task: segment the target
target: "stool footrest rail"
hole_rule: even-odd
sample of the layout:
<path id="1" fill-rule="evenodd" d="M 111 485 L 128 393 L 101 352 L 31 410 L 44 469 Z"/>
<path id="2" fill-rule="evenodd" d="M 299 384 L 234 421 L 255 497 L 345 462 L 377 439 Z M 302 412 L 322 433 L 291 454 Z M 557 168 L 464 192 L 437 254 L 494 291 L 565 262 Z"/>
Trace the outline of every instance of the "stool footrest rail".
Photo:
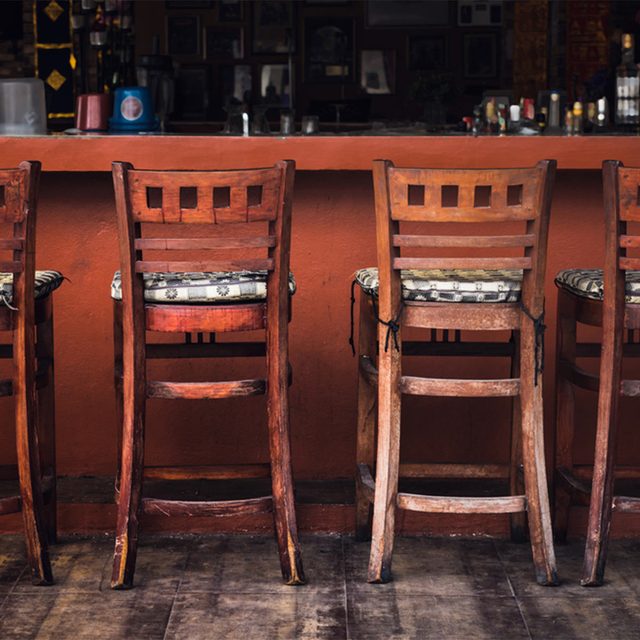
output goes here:
<path id="1" fill-rule="evenodd" d="M 168 500 L 149 498 L 142 498 L 143 513 L 151 515 L 178 516 L 187 516 L 191 517 L 202 516 L 231 516 L 245 514 L 267 513 L 272 511 L 273 503 L 272 496 L 266 496 L 257 498 L 215 501 L 188 501 Z"/>

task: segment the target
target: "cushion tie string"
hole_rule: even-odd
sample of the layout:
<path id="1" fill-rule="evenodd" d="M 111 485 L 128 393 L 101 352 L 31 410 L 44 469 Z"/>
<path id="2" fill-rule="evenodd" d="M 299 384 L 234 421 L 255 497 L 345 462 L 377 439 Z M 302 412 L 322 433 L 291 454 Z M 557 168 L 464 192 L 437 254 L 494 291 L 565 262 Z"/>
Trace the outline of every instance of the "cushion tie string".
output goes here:
<path id="1" fill-rule="evenodd" d="M 394 320 L 393 318 L 387 321 L 380 318 L 376 303 L 376 296 L 372 294 L 372 303 L 374 316 L 377 322 L 387 327 L 387 331 L 385 341 L 385 346 L 384 351 L 387 352 L 389 346 L 390 336 L 393 335 L 394 347 L 396 351 L 400 351 L 397 335 L 400 328 L 400 321 L 403 309 L 402 302 Z"/>
<path id="2" fill-rule="evenodd" d="M 351 284 L 350 311 L 350 331 L 349 344 L 351 347 L 352 353 L 352 357 L 356 355 L 354 340 L 354 316 L 355 294 L 355 288 L 357 284 L 357 280 L 354 278 Z"/>
<path id="3" fill-rule="evenodd" d="M 544 333 L 546 329 L 546 325 L 544 323 L 544 317 L 545 313 L 544 308 L 537 317 L 533 316 L 522 301 L 519 304 L 521 311 L 533 322 L 535 337 L 535 361 L 534 386 L 538 386 L 538 377 L 544 372 Z"/>
<path id="4" fill-rule="evenodd" d="M 373 291 L 369 294 L 365 294 L 371 296 L 374 316 L 376 321 L 387 328 L 384 351 L 387 352 L 391 335 L 393 335 L 393 340 L 396 351 L 400 351 L 397 335 L 400 328 L 400 320 L 403 308 L 402 303 L 395 318 L 388 321 L 383 320 L 379 316 L 376 300 L 377 296 Z M 355 278 L 351 284 L 350 330 L 349 345 L 351 346 L 352 354 L 354 357 L 356 353 L 354 338 L 354 316 L 355 294 L 355 288 L 358 283 Z"/>

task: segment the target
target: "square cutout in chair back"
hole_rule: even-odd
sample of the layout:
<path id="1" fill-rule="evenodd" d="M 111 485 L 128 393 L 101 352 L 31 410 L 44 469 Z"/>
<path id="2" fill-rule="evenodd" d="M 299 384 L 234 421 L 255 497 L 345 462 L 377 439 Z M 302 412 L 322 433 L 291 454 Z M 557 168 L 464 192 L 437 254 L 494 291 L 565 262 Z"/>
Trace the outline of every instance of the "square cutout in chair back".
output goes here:
<path id="1" fill-rule="evenodd" d="M 247 187 L 247 203 L 249 207 L 261 206 L 262 202 L 262 195 L 263 189 L 262 185 L 252 185 Z"/>
<path id="2" fill-rule="evenodd" d="M 425 198 L 425 189 L 424 185 L 419 185 L 409 184 L 408 186 L 407 201 L 409 206 L 424 206 Z"/>
<path id="3" fill-rule="evenodd" d="M 230 207 L 230 187 L 214 187 L 213 192 L 213 202 L 214 208 L 226 208 Z"/>
<path id="4" fill-rule="evenodd" d="M 454 208 L 458 206 L 459 185 L 441 185 L 441 208 Z"/>
<path id="5" fill-rule="evenodd" d="M 491 203 L 492 189 L 491 185 L 476 185 L 474 192 L 474 208 L 480 208 L 491 207 Z"/>
<path id="6" fill-rule="evenodd" d="M 523 187 L 522 183 L 517 185 L 508 185 L 507 190 L 507 206 L 513 207 L 514 206 L 522 206 L 523 196 Z"/>
<path id="7" fill-rule="evenodd" d="M 158 187 L 146 187 L 146 193 L 147 207 L 150 208 L 161 209 L 163 205 L 163 195 L 162 188 Z"/>
<path id="8" fill-rule="evenodd" d="M 198 195 L 196 187 L 180 187 L 180 209 L 196 209 L 198 205 Z"/>

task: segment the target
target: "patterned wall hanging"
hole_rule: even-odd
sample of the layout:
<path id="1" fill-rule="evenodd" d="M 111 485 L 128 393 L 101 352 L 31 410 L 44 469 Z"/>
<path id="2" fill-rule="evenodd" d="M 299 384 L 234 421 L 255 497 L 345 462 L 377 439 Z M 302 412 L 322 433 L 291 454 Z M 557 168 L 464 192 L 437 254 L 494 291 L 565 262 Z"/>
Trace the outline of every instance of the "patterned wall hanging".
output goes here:
<path id="1" fill-rule="evenodd" d="M 75 95 L 74 78 L 75 59 L 73 49 L 71 22 L 71 0 L 35 0 L 33 4 L 35 48 L 35 61 L 36 77 L 44 80 L 48 118 L 53 119 L 70 118 L 74 116 L 74 99 Z"/>
<path id="2" fill-rule="evenodd" d="M 610 2 L 606 0 L 595 1 L 591 0 L 583 2 L 568 2 L 566 6 L 567 16 L 567 42 L 566 46 L 567 58 L 566 78 L 568 94 L 574 99 L 583 96 L 582 89 L 584 84 L 592 79 L 597 72 L 609 67 L 609 47 L 607 37 L 607 30 L 610 11 Z M 573 95 L 574 84 L 578 95 Z"/>
<path id="3" fill-rule="evenodd" d="M 514 29 L 513 85 L 515 97 L 536 97 L 537 91 L 547 89 L 549 7 L 548 0 L 529 0 L 528 2 L 515 2 Z"/>

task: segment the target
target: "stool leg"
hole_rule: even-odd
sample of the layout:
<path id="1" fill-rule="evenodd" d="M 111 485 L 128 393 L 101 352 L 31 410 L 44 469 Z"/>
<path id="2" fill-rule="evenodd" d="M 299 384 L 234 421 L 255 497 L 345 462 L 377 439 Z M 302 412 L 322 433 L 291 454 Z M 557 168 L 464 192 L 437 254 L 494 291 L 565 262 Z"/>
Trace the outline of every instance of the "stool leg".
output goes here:
<path id="1" fill-rule="evenodd" d="M 525 319 L 521 329 L 521 374 L 522 440 L 524 475 L 527 501 L 529 532 L 536 575 L 539 584 L 548 586 L 558 584 L 558 580 L 553 542 L 545 464 L 542 383 L 542 375 L 538 376 L 537 384 L 535 384 L 535 335 L 533 324 L 529 319 Z"/>
<path id="2" fill-rule="evenodd" d="M 584 586 L 597 586 L 603 583 L 611 518 L 614 487 L 614 469 L 618 406 L 620 394 L 621 370 L 623 343 L 623 328 L 621 319 L 612 320 L 609 316 L 614 312 L 605 310 L 603 320 L 602 345 L 595 454 L 587 537 L 581 583 Z"/>
<path id="3" fill-rule="evenodd" d="M 510 470 L 509 481 L 511 495 L 523 495 L 524 489 L 520 471 L 522 460 L 521 413 L 520 396 L 514 396 L 512 400 L 511 443 Z M 526 516 L 525 512 L 511 513 L 510 519 L 511 539 L 515 542 L 526 542 Z M 520 332 L 514 331 L 512 337 L 514 351 L 511 361 L 511 378 L 518 378 L 520 374 L 520 364 L 519 360 L 520 350 Z"/>
<path id="4" fill-rule="evenodd" d="M 356 539 L 362 541 L 370 538 L 371 522 L 371 504 L 364 492 L 359 481 L 359 465 L 366 465 L 374 474 L 375 449 L 376 389 L 363 373 L 361 368 L 362 358 L 366 357 L 375 363 L 376 353 L 376 328 L 370 303 L 369 297 L 361 293 L 360 298 L 358 356 L 358 403 L 356 469 L 357 478 L 356 485 Z"/>
<path id="5" fill-rule="evenodd" d="M 53 580 L 46 540 L 37 429 L 37 397 L 35 373 L 35 331 L 32 324 L 25 321 L 23 313 L 18 312 L 18 325 L 14 332 L 14 341 L 13 345 L 14 361 L 13 391 L 15 406 L 16 438 L 19 479 L 27 553 L 33 584 L 40 585 L 52 584 Z"/>
<path id="6" fill-rule="evenodd" d="M 273 326 L 267 326 L 267 405 L 275 529 L 283 578 L 286 584 L 292 585 L 304 584 L 305 580 L 298 537 L 291 463 L 288 394 L 288 320 L 286 311 L 278 314 Z"/>
<path id="7" fill-rule="evenodd" d="M 368 581 L 372 583 L 383 583 L 391 580 L 391 564 L 394 538 L 395 516 L 399 469 L 401 400 L 399 386 L 401 371 L 401 356 L 392 343 L 385 352 L 384 347 L 386 329 L 379 327 L 378 336 L 380 345 L 378 376 L 378 436 L 375 493 L 371 548 L 368 573 Z M 399 331 L 397 341 L 401 344 Z"/>
<path id="8" fill-rule="evenodd" d="M 55 391 L 54 358 L 53 312 L 51 296 L 47 299 L 48 315 L 47 319 L 36 326 L 38 361 L 46 362 L 46 373 L 47 385 L 38 391 L 38 417 L 40 424 L 40 445 L 43 475 L 50 477 L 48 498 L 45 504 L 45 523 L 48 541 L 52 545 L 57 541 L 57 488 L 55 422 Z"/>
<path id="9" fill-rule="evenodd" d="M 132 588 L 136 561 L 144 465 L 144 434 L 146 391 L 144 327 L 136 327 L 139 336 L 134 340 L 134 329 L 125 331 L 123 349 L 124 360 L 123 379 L 123 412 L 121 465 L 117 512 L 116 536 L 111 583 L 113 589 Z"/>
<path id="10" fill-rule="evenodd" d="M 554 526 L 556 541 L 566 542 L 572 495 L 572 490 L 560 475 L 561 468 L 573 472 L 573 447 L 575 428 L 575 391 L 573 385 L 562 373 L 562 362 L 575 366 L 576 356 L 576 333 L 577 329 L 575 301 L 572 296 L 560 290 L 558 295 L 557 312 L 555 400 L 556 426 L 555 430 L 554 516 Z"/>

